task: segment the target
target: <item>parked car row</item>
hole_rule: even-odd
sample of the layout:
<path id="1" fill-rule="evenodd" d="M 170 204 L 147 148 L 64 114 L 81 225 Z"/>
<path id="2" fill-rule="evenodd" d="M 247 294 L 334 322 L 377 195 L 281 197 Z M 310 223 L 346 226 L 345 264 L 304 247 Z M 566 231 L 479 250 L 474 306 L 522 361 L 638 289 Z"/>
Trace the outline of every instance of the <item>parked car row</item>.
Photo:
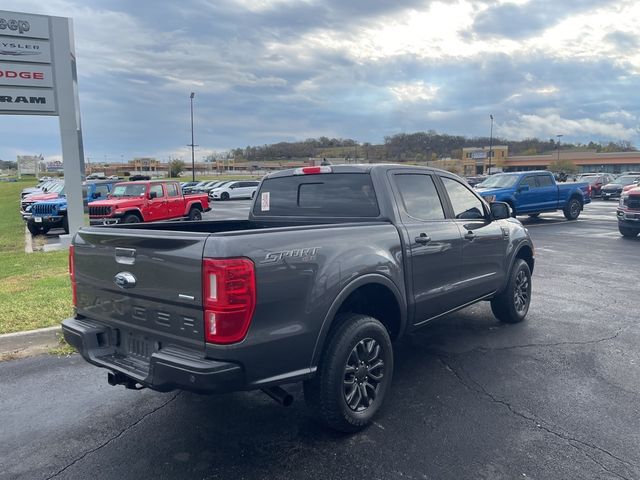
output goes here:
<path id="1" fill-rule="evenodd" d="M 91 224 L 131 223 L 179 219 L 202 220 L 202 212 L 210 211 L 208 194 L 183 194 L 179 183 L 174 181 L 147 181 L 119 182 L 111 179 L 101 181 L 84 181 L 82 188 L 83 201 L 88 207 Z M 64 182 L 59 181 L 42 182 L 33 188 L 24 189 L 21 194 L 20 211 L 30 233 L 34 235 L 45 234 L 52 228 L 63 228 L 65 232 L 69 233 L 69 224 L 67 214 L 67 201 Z"/>
<path id="2" fill-rule="evenodd" d="M 184 182 L 182 185 L 182 192 L 186 194 L 198 192 L 205 193 L 213 200 L 245 199 L 251 199 L 255 194 L 260 182 L 256 181 L 204 181 L 202 182 Z"/>

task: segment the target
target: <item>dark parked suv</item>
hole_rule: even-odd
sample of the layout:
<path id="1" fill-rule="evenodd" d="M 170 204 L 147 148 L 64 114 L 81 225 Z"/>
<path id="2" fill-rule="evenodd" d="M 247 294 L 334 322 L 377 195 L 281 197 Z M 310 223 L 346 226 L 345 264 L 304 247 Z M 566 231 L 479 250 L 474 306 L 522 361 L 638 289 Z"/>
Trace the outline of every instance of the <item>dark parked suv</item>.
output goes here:
<path id="1" fill-rule="evenodd" d="M 302 380 L 305 398 L 326 424 L 341 431 L 354 431 L 367 425 L 382 405 L 391 385 L 394 368 L 393 342 L 426 323 L 479 301 L 488 300 L 498 321 L 512 323 L 524 320 L 531 300 L 531 273 L 534 267 L 534 249 L 527 230 L 510 213 L 507 203 L 487 203 L 461 179 L 447 172 L 425 168 L 390 165 L 347 165 L 308 167 L 269 174 L 261 181 L 248 220 L 161 223 L 82 228 L 75 236 L 69 255 L 75 315 L 63 322 L 64 337 L 90 363 L 108 369 L 109 383 L 134 388 L 148 387 L 160 391 L 180 389 L 206 393 L 261 389 L 286 406 L 293 398 L 280 386 Z"/>

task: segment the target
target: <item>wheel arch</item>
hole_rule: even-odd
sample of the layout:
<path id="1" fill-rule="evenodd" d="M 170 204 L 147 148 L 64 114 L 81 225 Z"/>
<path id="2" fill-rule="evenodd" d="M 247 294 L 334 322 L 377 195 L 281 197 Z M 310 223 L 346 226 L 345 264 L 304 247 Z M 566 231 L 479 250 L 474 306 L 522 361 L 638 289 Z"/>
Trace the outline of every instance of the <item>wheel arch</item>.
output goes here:
<path id="1" fill-rule="evenodd" d="M 202 211 L 204 210 L 200 201 L 195 201 L 188 204 L 187 207 L 186 213 L 188 214 L 192 209 L 196 208 Z"/>
<path id="2" fill-rule="evenodd" d="M 129 209 L 122 214 L 122 218 L 130 214 L 133 214 L 140 218 L 141 222 L 143 222 L 145 221 L 144 217 L 142 213 L 139 209 Z"/>
<path id="3" fill-rule="evenodd" d="M 321 359 L 329 334 L 338 324 L 335 319 L 342 313 L 351 312 L 369 315 L 380 320 L 387 329 L 392 341 L 402 336 L 406 330 L 407 324 L 407 304 L 399 288 L 389 278 L 379 274 L 366 274 L 357 278 L 344 287 L 334 300 L 325 316 L 317 338 L 311 361 L 312 368 L 318 365 Z M 366 304 L 361 300 L 366 299 Z"/>

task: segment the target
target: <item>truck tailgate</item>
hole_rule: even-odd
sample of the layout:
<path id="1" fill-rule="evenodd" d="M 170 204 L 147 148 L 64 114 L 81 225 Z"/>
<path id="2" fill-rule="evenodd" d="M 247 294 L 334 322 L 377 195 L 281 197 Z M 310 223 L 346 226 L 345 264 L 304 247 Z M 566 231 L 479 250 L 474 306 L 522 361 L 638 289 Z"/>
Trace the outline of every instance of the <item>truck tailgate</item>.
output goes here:
<path id="1" fill-rule="evenodd" d="M 150 355 L 168 347 L 181 347 L 195 353 L 204 351 L 204 345 L 201 276 L 203 249 L 208 233 L 162 232 L 161 236 L 156 232 L 109 228 L 82 229 L 75 237 L 75 273 L 77 284 L 77 312 L 79 316 L 105 324 L 116 338 L 109 343 L 117 349 L 109 353 L 129 363 L 132 370 L 140 370 L 140 376 L 144 376 Z"/>

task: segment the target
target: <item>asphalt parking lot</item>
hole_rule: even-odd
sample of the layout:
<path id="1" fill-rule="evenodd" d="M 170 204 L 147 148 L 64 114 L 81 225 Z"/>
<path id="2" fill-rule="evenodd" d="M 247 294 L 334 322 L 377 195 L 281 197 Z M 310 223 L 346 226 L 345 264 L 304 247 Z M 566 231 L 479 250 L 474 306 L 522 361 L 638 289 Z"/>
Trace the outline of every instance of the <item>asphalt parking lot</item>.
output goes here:
<path id="1" fill-rule="evenodd" d="M 187 393 L 135 392 L 107 385 L 106 372 L 89 365 L 76 355 L 62 358 L 43 356 L 0 363 L 0 479 L 110 479 L 133 478 L 281 479 L 397 479 L 621 479 L 640 478 L 640 332 L 634 300 L 638 299 L 640 238 L 623 239 L 617 231 L 614 202 L 594 201 L 576 222 L 566 222 L 561 213 L 544 215 L 539 219 L 525 219 L 536 246 L 533 298 L 527 321 L 516 325 L 501 325 L 493 318 L 488 304 L 476 305 L 432 323 L 395 346 L 396 371 L 391 394 L 374 425 L 359 434 L 347 436 L 325 431 L 306 410 L 299 385 L 290 388 L 296 399 L 292 407 L 283 408 L 259 392 L 206 397 Z M 250 201 L 216 202 L 206 218 L 244 218 Z"/>

